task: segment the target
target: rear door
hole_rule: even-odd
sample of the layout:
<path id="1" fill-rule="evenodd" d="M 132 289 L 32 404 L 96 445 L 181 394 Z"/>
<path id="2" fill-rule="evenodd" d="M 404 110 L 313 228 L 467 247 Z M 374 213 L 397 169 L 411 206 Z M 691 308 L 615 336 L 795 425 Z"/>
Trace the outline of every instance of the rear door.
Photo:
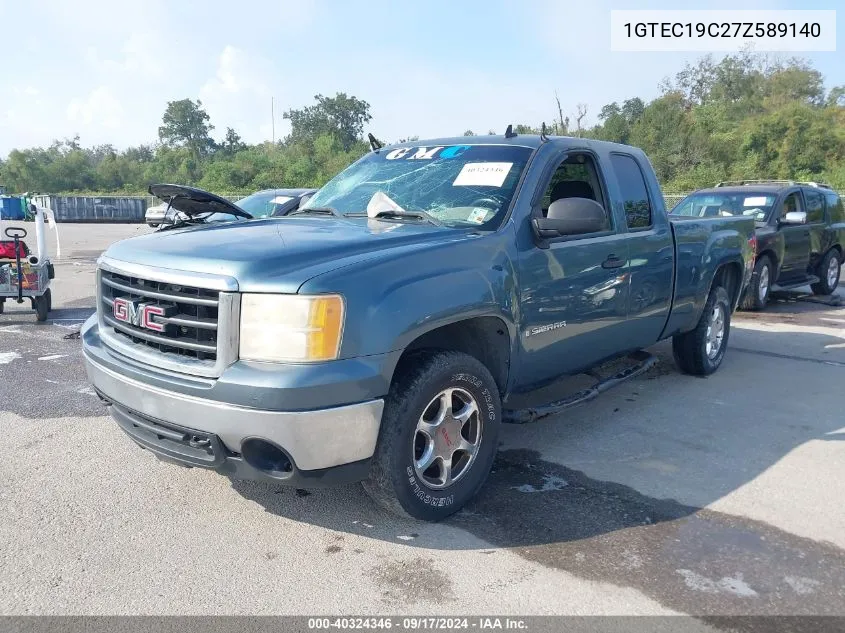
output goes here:
<path id="1" fill-rule="evenodd" d="M 807 222 L 806 226 L 809 230 L 809 258 L 804 273 L 808 274 L 817 267 L 828 247 L 829 237 L 827 233 L 828 222 L 826 218 L 825 207 L 825 195 L 817 189 L 808 187 L 802 189 L 807 217 Z"/>
<path id="2" fill-rule="evenodd" d="M 784 245 L 784 254 L 777 282 L 788 282 L 797 280 L 804 277 L 808 268 L 810 259 L 810 227 L 806 224 L 786 224 L 779 222 L 778 231 L 783 235 Z M 805 207 L 800 190 L 797 189 L 787 194 L 781 207 L 781 214 L 778 221 L 790 212 L 805 212 Z"/>
<path id="3" fill-rule="evenodd" d="M 674 269 L 674 242 L 662 198 L 656 180 L 646 177 L 652 173 L 649 165 L 643 163 L 638 156 L 614 151 L 609 157 L 618 189 L 617 193 L 622 203 L 627 234 L 625 240 L 628 246 L 629 260 L 629 303 L 626 330 L 626 347 L 631 349 L 649 346 L 657 341 L 666 324 L 671 304 Z"/>

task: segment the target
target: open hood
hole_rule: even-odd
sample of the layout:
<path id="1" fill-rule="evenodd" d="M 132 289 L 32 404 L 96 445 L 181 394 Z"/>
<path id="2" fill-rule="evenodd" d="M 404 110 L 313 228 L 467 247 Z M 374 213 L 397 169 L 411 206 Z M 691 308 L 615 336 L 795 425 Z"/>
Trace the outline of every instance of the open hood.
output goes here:
<path id="1" fill-rule="evenodd" d="M 189 216 L 205 213 L 223 213 L 251 219 L 253 216 L 231 202 L 225 199 L 203 190 L 189 186 L 170 184 L 154 184 L 149 187 L 148 192 L 169 204 L 172 208 Z"/>

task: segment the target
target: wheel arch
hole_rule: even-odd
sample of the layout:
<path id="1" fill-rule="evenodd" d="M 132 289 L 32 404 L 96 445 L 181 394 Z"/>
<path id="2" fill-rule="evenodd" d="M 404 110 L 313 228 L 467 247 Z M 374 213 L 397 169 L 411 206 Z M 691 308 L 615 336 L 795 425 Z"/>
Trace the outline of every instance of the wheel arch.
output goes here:
<path id="1" fill-rule="evenodd" d="M 475 358 L 489 370 L 501 394 L 507 391 L 511 362 L 512 342 L 510 330 L 505 320 L 497 316 L 475 316 L 439 326 L 420 334 L 405 347 L 394 372 L 393 381 L 415 354 L 430 350 L 451 351 L 463 352 Z"/>
<path id="2" fill-rule="evenodd" d="M 742 292 L 743 267 L 740 260 L 732 259 L 728 259 L 720 262 L 716 269 L 708 291 L 708 297 L 712 289 L 720 285 L 726 289 L 731 300 L 731 304 L 732 310 L 735 310 L 741 298 Z"/>
<path id="3" fill-rule="evenodd" d="M 773 269 L 771 283 L 773 283 L 777 280 L 779 273 L 780 262 L 774 250 L 770 248 L 767 248 L 756 255 L 755 264 L 760 261 L 761 258 L 765 256 L 770 260 Z"/>

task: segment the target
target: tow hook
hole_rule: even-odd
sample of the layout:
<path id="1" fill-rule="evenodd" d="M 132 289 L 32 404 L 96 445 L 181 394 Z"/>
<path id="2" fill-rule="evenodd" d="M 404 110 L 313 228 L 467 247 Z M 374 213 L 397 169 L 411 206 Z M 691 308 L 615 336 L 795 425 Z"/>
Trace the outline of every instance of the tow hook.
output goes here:
<path id="1" fill-rule="evenodd" d="M 204 449 L 209 447 L 211 443 L 210 438 L 200 438 L 196 436 L 191 436 L 189 440 L 189 445 L 193 448 L 197 448 Z"/>

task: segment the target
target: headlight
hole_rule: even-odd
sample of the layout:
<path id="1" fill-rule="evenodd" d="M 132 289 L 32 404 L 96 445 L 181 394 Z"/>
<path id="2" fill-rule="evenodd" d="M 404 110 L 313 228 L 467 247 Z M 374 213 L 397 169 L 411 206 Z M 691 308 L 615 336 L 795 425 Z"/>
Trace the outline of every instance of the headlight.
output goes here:
<path id="1" fill-rule="evenodd" d="M 306 362 L 331 360 L 336 359 L 339 353 L 344 320 L 344 301 L 340 295 L 309 295 L 243 294 L 241 300 L 240 321 L 240 358 L 244 360 Z"/>

